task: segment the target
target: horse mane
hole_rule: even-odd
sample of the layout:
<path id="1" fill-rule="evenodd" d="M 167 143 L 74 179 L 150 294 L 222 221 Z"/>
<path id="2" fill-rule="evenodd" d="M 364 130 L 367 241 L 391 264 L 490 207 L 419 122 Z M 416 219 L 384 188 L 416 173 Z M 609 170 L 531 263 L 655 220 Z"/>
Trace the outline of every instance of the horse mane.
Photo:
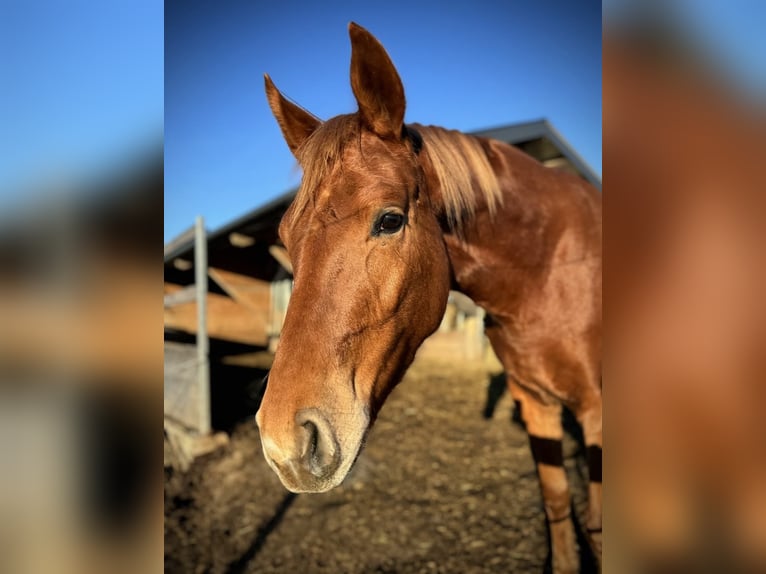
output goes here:
<path id="1" fill-rule="evenodd" d="M 343 114 L 324 121 L 301 145 L 295 153 L 303 172 L 303 176 L 297 193 L 290 211 L 294 218 L 301 214 L 315 198 L 315 194 L 321 181 L 327 174 L 335 161 L 340 160 L 346 145 L 355 141 L 360 142 L 361 130 L 357 114 Z"/>
<path id="2" fill-rule="evenodd" d="M 463 224 L 474 216 L 479 197 L 483 197 L 492 216 L 502 199 L 500 187 L 485 150 L 477 138 L 459 132 L 438 127 L 413 124 L 413 128 L 421 135 L 423 142 L 423 153 L 427 153 L 438 185 L 448 226 L 452 231 L 461 232 Z M 291 211 L 295 218 L 315 199 L 315 191 L 334 163 L 342 157 L 345 146 L 355 142 L 361 146 L 361 127 L 357 114 L 347 114 L 334 117 L 324 122 L 298 149 L 296 154 L 303 171 L 303 177 Z"/>
<path id="3" fill-rule="evenodd" d="M 484 198 L 490 215 L 494 215 L 498 204 L 502 202 L 500 186 L 485 151 L 478 138 L 456 131 L 433 126 L 415 126 L 421 135 L 437 180 L 439 185 L 447 221 L 451 230 L 460 232 L 464 223 L 472 218 L 476 210 L 478 196 Z"/>

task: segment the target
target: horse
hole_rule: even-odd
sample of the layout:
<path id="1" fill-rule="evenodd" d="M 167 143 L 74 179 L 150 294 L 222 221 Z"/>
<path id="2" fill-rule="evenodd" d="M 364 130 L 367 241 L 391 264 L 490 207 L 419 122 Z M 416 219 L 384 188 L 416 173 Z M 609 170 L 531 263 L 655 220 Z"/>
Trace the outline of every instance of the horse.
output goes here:
<path id="1" fill-rule="evenodd" d="M 570 408 L 582 427 L 589 468 L 587 531 L 599 563 L 601 552 L 601 478 L 602 412 L 601 385 L 601 201 L 599 192 L 578 176 L 551 170 L 509 144 L 438 127 L 405 122 L 404 86 L 386 50 L 370 32 L 353 22 L 348 25 L 352 49 L 350 82 L 359 110 L 323 121 L 281 95 L 269 76 L 265 75 L 266 97 L 287 144 L 303 170 L 299 190 L 279 225 L 279 234 L 293 265 L 294 286 L 263 399 L 256 416 L 265 458 L 290 492 L 324 492 L 340 484 L 350 471 L 385 400 L 410 365 L 419 346 L 440 324 L 451 288 L 463 292 L 486 311 L 485 332 L 506 373 L 510 392 L 521 408 L 539 478 L 550 535 L 554 572 L 575 572 L 580 564 L 562 451 L 562 407 Z"/>

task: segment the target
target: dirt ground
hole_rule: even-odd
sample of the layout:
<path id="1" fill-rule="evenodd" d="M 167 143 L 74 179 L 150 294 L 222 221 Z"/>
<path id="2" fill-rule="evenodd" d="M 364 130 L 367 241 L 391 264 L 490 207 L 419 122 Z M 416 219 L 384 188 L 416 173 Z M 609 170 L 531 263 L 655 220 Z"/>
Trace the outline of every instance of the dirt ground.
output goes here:
<path id="1" fill-rule="evenodd" d="M 320 495 L 291 495 L 264 461 L 256 426 L 249 416 L 233 427 L 230 444 L 197 461 L 187 473 L 165 470 L 165 571 L 171 573 L 403 573 L 540 572 L 549 567 L 547 534 L 536 473 L 523 428 L 511 418 L 513 403 L 507 393 L 500 395 L 504 382 L 479 365 L 462 366 L 418 358 L 384 407 L 351 474 L 340 488 Z M 579 441 L 568 435 L 563 446 L 579 524 L 584 524 L 587 469 Z M 592 557 L 582 549 L 584 572 L 592 569 Z"/>

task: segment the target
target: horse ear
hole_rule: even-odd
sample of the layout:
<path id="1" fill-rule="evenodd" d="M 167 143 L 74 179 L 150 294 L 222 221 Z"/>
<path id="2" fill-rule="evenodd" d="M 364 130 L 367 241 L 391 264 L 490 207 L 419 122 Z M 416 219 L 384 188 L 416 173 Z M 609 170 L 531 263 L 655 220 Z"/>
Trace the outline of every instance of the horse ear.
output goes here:
<path id="1" fill-rule="evenodd" d="M 389 136 L 400 137 L 402 129 L 405 111 L 405 98 L 402 82 L 391 60 L 380 42 L 365 29 L 351 21 L 349 29 L 352 48 L 351 67 L 351 86 L 359 107 L 359 114 L 367 126 L 381 137 Z"/>
<path id="2" fill-rule="evenodd" d="M 281 94 L 267 74 L 265 74 L 265 90 L 270 107 L 279 125 L 290 150 L 297 157 L 296 152 L 303 143 L 323 122 L 304 109 L 288 100 Z"/>

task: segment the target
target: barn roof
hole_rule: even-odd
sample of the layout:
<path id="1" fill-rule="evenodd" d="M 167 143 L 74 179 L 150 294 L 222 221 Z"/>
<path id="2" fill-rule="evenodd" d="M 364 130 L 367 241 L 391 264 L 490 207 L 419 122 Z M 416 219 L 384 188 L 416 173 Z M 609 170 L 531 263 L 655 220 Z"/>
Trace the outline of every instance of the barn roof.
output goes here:
<path id="1" fill-rule="evenodd" d="M 268 251 L 277 239 L 277 229 L 282 216 L 294 198 L 298 188 L 294 188 L 237 218 L 208 234 L 208 261 L 210 266 L 268 280 L 273 279 L 279 271 L 279 264 Z M 470 132 L 474 135 L 502 140 L 516 146 L 548 166 L 563 169 L 580 175 L 601 190 L 601 182 L 597 175 L 558 132 L 546 118 L 524 123 L 507 125 Z M 194 240 L 192 227 L 164 245 L 165 281 L 188 286 L 194 282 L 193 261 L 193 250 Z M 211 282 L 210 289 L 216 291 L 218 287 Z"/>
<path id="2" fill-rule="evenodd" d="M 474 135 L 501 140 L 520 148 L 546 165 L 553 167 L 559 167 L 580 175 L 601 191 L 601 180 L 585 161 L 564 138 L 546 118 L 537 120 L 524 123 L 508 125 L 470 132 Z"/>

